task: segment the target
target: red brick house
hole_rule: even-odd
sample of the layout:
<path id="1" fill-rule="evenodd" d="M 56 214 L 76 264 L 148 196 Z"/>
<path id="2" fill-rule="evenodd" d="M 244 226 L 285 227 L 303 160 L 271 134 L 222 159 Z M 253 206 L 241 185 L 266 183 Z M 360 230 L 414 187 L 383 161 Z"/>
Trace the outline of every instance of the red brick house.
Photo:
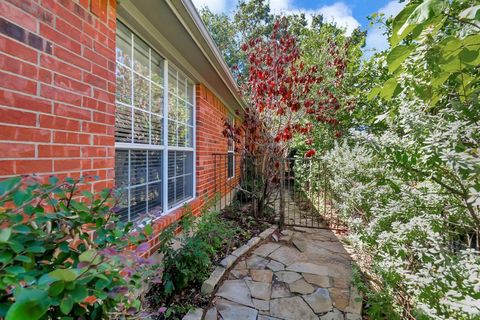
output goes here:
<path id="1" fill-rule="evenodd" d="M 124 219 L 135 220 L 146 212 L 153 216 L 159 229 L 178 218 L 185 202 L 197 211 L 203 204 L 206 197 L 214 194 L 216 176 L 224 176 L 234 182 L 240 168 L 234 161 L 232 144 L 222 134 L 225 119 L 235 119 L 235 111 L 244 108 L 234 80 L 190 0 L 166 1 L 132 0 L 7 0 L 0 3 L 0 179 L 14 175 L 28 174 L 68 176 L 75 177 L 95 175 L 101 178 L 92 184 L 93 191 L 115 186 L 124 190 L 120 213 Z M 225 166 L 213 166 L 213 153 L 226 154 Z M 223 188 L 225 194 L 231 188 Z"/>

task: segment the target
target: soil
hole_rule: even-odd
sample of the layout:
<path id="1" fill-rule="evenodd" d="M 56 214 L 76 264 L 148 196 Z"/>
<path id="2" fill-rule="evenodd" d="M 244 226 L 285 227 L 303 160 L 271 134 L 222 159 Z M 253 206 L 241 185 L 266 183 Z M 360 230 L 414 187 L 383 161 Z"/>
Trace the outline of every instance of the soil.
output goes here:
<path id="1" fill-rule="evenodd" d="M 206 308 L 210 302 L 210 297 L 201 294 L 201 290 L 202 282 L 197 282 L 192 284 L 182 291 L 175 295 L 168 301 L 153 301 L 152 297 L 160 295 L 155 293 L 163 289 L 160 287 L 152 287 L 148 293 L 146 298 L 148 307 L 153 313 L 161 307 L 166 307 L 168 311 L 168 317 L 164 314 L 153 316 L 153 319 L 163 320 L 165 319 L 174 320 L 181 319 L 190 309 L 198 307 L 201 308 Z M 229 255 L 232 251 L 246 243 L 249 240 L 259 234 L 270 226 L 268 222 L 256 219 L 248 215 L 249 208 L 229 208 L 222 211 L 221 218 L 229 221 L 240 230 L 238 231 L 233 238 L 225 242 L 222 249 L 219 250 L 212 259 L 210 270 L 210 274 L 219 263 L 222 259 Z"/>

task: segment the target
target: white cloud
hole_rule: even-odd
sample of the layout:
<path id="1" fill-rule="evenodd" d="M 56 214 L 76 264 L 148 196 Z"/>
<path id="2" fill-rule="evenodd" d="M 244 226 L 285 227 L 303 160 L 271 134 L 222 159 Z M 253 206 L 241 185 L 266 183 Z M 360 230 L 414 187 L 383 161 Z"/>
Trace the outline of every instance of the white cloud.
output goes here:
<path id="1" fill-rule="evenodd" d="M 223 13 L 228 9 L 227 6 L 227 0 L 193 0 L 194 4 L 198 11 L 204 7 L 208 7 L 212 12 L 217 13 Z"/>
<path id="2" fill-rule="evenodd" d="M 307 18 L 311 18 L 313 14 L 322 14 L 325 20 L 329 22 L 335 22 L 338 26 L 346 29 L 347 34 L 351 34 L 354 29 L 360 26 L 359 22 L 353 17 L 351 9 L 343 2 L 337 2 L 331 5 L 320 7 L 316 9 L 307 9 L 293 6 L 291 0 L 270 0 L 270 7 L 273 13 L 280 14 L 285 14 L 306 13 Z"/>
<path id="3" fill-rule="evenodd" d="M 385 30 L 383 25 L 377 24 L 371 26 L 367 33 L 366 44 L 364 51 L 366 56 L 367 57 L 371 56 L 375 51 L 381 51 L 387 49 L 389 45 L 387 37 L 384 34 Z M 394 16 L 401 11 L 407 2 L 400 3 L 396 0 L 392 0 L 383 7 L 378 10 L 378 13 L 383 13 L 386 18 Z"/>

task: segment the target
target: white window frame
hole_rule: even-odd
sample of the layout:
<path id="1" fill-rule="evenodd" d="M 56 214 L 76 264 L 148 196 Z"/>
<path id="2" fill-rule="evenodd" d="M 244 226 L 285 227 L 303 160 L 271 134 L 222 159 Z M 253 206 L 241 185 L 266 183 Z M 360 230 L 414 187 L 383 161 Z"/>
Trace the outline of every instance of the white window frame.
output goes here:
<path id="1" fill-rule="evenodd" d="M 227 139 L 227 180 L 231 180 L 231 179 L 235 178 L 236 173 L 235 162 L 235 139 L 233 136 L 232 138 L 228 137 Z M 230 154 L 232 154 L 233 161 L 232 166 L 232 176 L 228 176 L 228 163 Z M 232 129 L 233 128 L 235 128 L 235 117 L 229 113 L 228 117 L 231 122 Z M 230 138 L 232 142 L 232 149 L 230 150 L 229 142 Z M 234 131 L 231 133 L 234 134 Z"/>
<path id="2" fill-rule="evenodd" d="M 131 66 L 129 67 L 117 61 L 114 62 L 125 68 L 131 69 L 132 74 L 131 87 L 131 105 L 126 104 L 116 100 L 115 103 L 132 109 L 132 140 L 133 142 L 134 123 L 133 119 L 134 111 L 138 109 L 150 114 L 150 110 L 146 111 L 133 106 L 134 102 L 134 62 L 135 44 L 134 39 L 136 35 L 149 46 L 149 61 L 151 62 L 151 51 L 155 51 L 163 60 L 163 107 L 162 122 L 163 126 L 162 139 L 162 144 L 156 145 L 135 143 L 115 142 L 115 150 L 156 150 L 162 152 L 162 212 L 153 212 L 149 210 L 147 200 L 146 207 L 146 212 L 156 215 L 152 222 L 169 213 L 178 209 L 196 199 L 196 96 L 195 83 L 172 64 L 173 68 L 180 74 L 186 78 L 192 89 L 192 140 L 191 147 L 168 146 L 169 96 L 169 61 L 149 43 L 140 37 L 141 36 L 120 19 L 116 21 L 122 23 L 131 33 Z M 191 197 L 169 207 L 168 202 L 168 151 L 185 151 L 192 152 L 192 195 Z M 129 204 L 128 209 L 128 221 L 140 223 L 144 222 L 137 219 L 130 220 L 131 208 Z M 128 202 L 130 205 L 131 193 L 132 188 L 129 184 L 126 188 L 127 192 Z M 128 173 L 129 182 L 131 178 L 131 167 L 129 158 Z M 147 182 L 149 177 L 148 166 L 148 161 L 146 167 Z M 151 127 L 149 127 L 149 138 L 151 143 Z M 149 94 L 149 102 L 151 105 L 151 94 Z M 151 80 L 151 64 L 149 68 Z M 147 183 L 147 198 L 148 196 L 148 181 Z M 147 153 L 147 162 L 148 160 L 148 151 Z M 134 186 L 141 186 L 142 184 Z"/>

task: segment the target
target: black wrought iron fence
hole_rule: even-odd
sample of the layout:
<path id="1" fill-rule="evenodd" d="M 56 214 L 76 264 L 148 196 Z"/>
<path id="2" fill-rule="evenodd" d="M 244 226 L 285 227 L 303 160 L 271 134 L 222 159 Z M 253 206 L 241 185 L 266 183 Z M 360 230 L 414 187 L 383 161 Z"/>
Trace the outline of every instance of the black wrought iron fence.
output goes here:
<path id="1" fill-rule="evenodd" d="M 279 223 L 283 225 L 322 228 L 343 228 L 335 213 L 334 198 L 327 169 L 320 159 L 295 157 L 289 158 L 257 157 L 242 156 L 237 154 L 214 154 L 215 178 L 215 192 L 221 195 L 218 206 L 222 209 L 228 206 L 240 211 L 247 212 L 255 218 Z"/>

